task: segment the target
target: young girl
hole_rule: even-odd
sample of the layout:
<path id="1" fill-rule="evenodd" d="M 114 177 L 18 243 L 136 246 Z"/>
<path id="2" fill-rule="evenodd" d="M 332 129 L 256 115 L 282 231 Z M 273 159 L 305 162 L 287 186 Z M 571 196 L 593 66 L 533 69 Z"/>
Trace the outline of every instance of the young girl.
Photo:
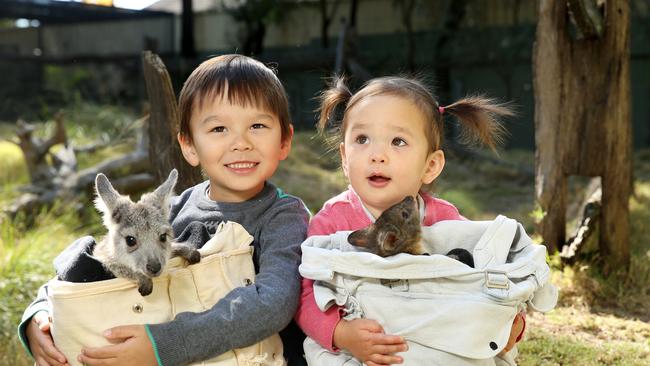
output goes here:
<path id="1" fill-rule="evenodd" d="M 429 226 L 439 221 L 464 219 L 453 205 L 443 200 L 435 198 L 423 189 L 439 176 L 445 164 L 445 157 L 441 148 L 443 133 L 443 114 L 451 114 L 461 122 L 468 142 L 480 142 L 494 150 L 504 132 L 496 117 L 513 115 L 511 110 L 488 99 L 477 97 L 465 98 L 442 108 L 433 96 L 419 80 L 400 77 L 385 77 L 372 80 L 353 95 L 340 78 L 333 87 L 322 94 L 318 130 L 323 132 L 338 106 L 342 105 L 343 111 L 338 140 L 343 171 L 350 184 L 349 189 L 326 202 L 321 210 L 311 220 L 307 235 L 326 235 L 345 230 L 357 230 L 368 226 L 386 209 L 408 196 L 417 197 L 423 225 Z M 343 308 L 333 307 L 322 313 L 316 305 L 313 293 L 313 281 L 303 279 L 301 301 L 296 317 L 297 322 L 308 336 L 330 351 L 345 349 L 365 364 L 372 366 L 401 363 L 403 359 L 394 353 L 406 351 L 407 345 L 402 337 L 385 334 L 380 324 L 371 319 L 341 320 Z M 510 350 L 523 332 L 523 315 L 515 317 L 510 339 L 504 352 Z"/>

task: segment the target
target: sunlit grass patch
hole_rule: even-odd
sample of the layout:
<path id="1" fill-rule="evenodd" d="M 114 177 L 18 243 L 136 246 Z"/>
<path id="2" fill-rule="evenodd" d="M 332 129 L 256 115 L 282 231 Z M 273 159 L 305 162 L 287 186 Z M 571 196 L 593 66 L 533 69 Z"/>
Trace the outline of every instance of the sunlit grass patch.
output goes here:
<path id="1" fill-rule="evenodd" d="M 27 365 L 29 358 L 23 350 L 16 336 L 16 329 L 24 310 L 34 298 L 39 287 L 54 275 L 52 261 L 57 254 L 78 237 L 89 235 L 96 235 L 103 232 L 99 217 L 92 206 L 79 206 L 76 202 L 65 203 L 57 203 L 49 209 L 44 209 L 32 219 L 19 214 L 14 220 L 3 216 L 0 220 L 0 298 L 4 300 L 0 302 L 0 365 Z"/>
<path id="2" fill-rule="evenodd" d="M 520 352 L 519 365 L 646 365 L 650 360 L 650 344 L 648 340 L 650 336 L 650 324 L 636 319 L 629 319 L 607 314 L 594 314 L 585 308 L 573 307 L 559 307 L 545 315 L 537 313 L 529 314 L 527 321 L 529 325 L 525 338 L 518 346 Z"/>

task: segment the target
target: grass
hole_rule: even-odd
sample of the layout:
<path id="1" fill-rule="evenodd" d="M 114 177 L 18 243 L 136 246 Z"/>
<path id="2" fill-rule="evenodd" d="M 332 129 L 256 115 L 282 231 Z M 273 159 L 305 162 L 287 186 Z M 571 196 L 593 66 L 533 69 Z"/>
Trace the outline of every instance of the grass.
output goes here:
<path id="1" fill-rule="evenodd" d="M 519 365 L 650 365 L 650 262 L 650 178 L 650 149 L 635 153 L 635 195 L 630 199 L 631 247 L 632 253 L 630 274 L 622 277 L 605 277 L 599 270 L 597 255 L 573 266 L 562 266 L 557 257 L 550 258 L 553 269 L 553 281 L 560 289 L 561 298 L 557 308 L 548 314 L 532 313 L 528 315 L 528 328 L 524 342 L 520 343 Z M 99 217 L 90 203 L 81 200 L 74 202 L 61 202 L 31 218 L 0 219 L 0 340 L 0 366 L 17 366 L 30 365 L 31 361 L 15 337 L 15 329 L 22 313 L 40 285 L 53 275 L 51 261 L 71 240 L 84 235 L 100 235 L 103 231 Z M 444 173 L 436 182 L 436 194 L 455 204 L 466 217 L 477 220 L 492 219 L 500 213 L 523 223 L 529 233 L 535 233 L 534 180 L 508 165 L 479 161 L 464 161 L 449 153 Z M 310 132 L 296 133 L 292 154 L 279 168 L 272 180 L 289 193 L 302 197 L 312 212 L 316 212 L 325 200 L 346 188 L 347 184 L 338 164 L 336 153 L 328 152 L 321 138 L 314 138 Z M 138 117 L 117 108 L 79 104 L 66 114 L 66 122 L 71 140 L 78 144 L 101 140 L 103 132 L 113 136 L 129 130 L 130 121 Z M 17 196 L 14 190 L 29 180 L 19 149 L 13 144 L 0 141 L 0 206 Z M 129 142 L 97 151 L 78 160 L 81 168 L 130 149 Z M 505 161 L 532 167 L 533 153 L 526 151 L 506 151 L 501 154 Z M 0 124 L 0 139 L 11 137 L 11 129 Z M 575 189 L 577 197 L 581 186 L 577 184 Z M 44 132 L 51 126 L 50 122 L 44 125 Z"/>

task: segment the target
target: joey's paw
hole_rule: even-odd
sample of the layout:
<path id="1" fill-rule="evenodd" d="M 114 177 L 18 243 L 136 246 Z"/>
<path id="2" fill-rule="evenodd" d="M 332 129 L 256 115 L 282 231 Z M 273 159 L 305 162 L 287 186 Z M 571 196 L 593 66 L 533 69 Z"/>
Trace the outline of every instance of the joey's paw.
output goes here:
<path id="1" fill-rule="evenodd" d="M 138 292 L 143 296 L 147 296 L 151 294 L 153 289 L 153 282 L 150 278 L 146 281 L 139 283 Z"/>
<path id="2" fill-rule="evenodd" d="M 186 261 L 187 260 L 189 264 L 194 264 L 200 262 L 201 256 L 199 251 L 195 249 L 191 249 L 193 250 L 190 250 L 186 257 Z"/>

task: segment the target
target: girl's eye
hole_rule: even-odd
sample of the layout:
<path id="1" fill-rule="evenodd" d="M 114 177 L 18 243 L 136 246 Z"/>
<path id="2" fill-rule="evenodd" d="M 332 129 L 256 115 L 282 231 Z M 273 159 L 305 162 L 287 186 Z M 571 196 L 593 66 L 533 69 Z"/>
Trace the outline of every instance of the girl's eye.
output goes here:
<path id="1" fill-rule="evenodd" d="M 212 132 L 221 133 L 225 132 L 226 128 L 223 126 L 216 126 L 218 127 L 214 127 L 211 131 Z"/>
<path id="2" fill-rule="evenodd" d="M 369 140 L 367 136 L 363 135 L 360 135 L 356 137 L 355 142 L 361 144 L 366 144 L 368 141 Z"/>
<path id="3" fill-rule="evenodd" d="M 250 127 L 253 129 L 261 129 L 266 127 L 267 126 L 262 123 L 255 123 Z"/>
<path id="4" fill-rule="evenodd" d="M 392 144 L 395 146 L 406 146 L 406 141 L 405 141 L 401 138 L 395 138 L 392 140 Z"/>

